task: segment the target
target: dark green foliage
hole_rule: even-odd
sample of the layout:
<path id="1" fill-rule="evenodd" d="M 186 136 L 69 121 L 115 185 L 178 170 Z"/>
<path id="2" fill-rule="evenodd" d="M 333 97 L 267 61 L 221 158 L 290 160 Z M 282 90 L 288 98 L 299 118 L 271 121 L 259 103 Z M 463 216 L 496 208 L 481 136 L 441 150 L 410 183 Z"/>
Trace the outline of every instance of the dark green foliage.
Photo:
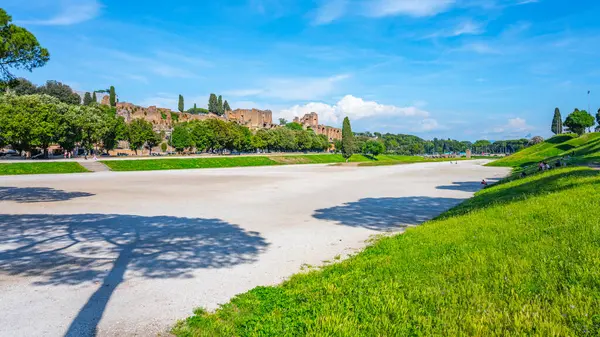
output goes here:
<path id="1" fill-rule="evenodd" d="M 83 101 L 83 105 L 90 105 L 93 101 L 91 94 L 88 92 L 87 91 L 84 95 Z"/>
<path id="2" fill-rule="evenodd" d="M 351 128 L 350 122 L 348 117 L 344 117 L 342 132 L 342 137 L 341 152 L 344 158 L 347 160 L 353 155 L 355 148 L 354 141 L 354 137 Z"/>
<path id="3" fill-rule="evenodd" d="M 288 123 L 284 126 L 286 126 L 286 128 L 293 130 L 299 130 L 297 131 L 303 130 L 303 126 L 301 124 L 294 122 L 290 122 L 292 123 Z"/>
<path id="4" fill-rule="evenodd" d="M 379 141 L 373 140 L 367 140 L 362 147 L 362 153 L 364 154 L 371 155 L 375 157 L 385 152 L 385 148 L 384 144 Z"/>
<path id="5" fill-rule="evenodd" d="M 224 110 L 222 96 L 220 95 L 219 94 L 217 102 L 218 108 L 218 113 L 219 115 L 223 115 L 224 114 Z"/>
<path id="6" fill-rule="evenodd" d="M 24 28 L 12 24 L 12 18 L 4 9 L 0 8 L 0 80 L 7 81 L 14 78 L 9 69 L 24 69 L 31 72 L 34 68 L 43 67 L 49 59 L 49 51 L 41 46 L 34 35 Z"/>
<path id="7" fill-rule="evenodd" d="M 172 121 L 174 122 L 178 122 L 179 120 L 179 114 L 175 113 L 176 112 L 172 112 L 170 113 Z"/>
<path id="8" fill-rule="evenodd" d="M 171 144 L 178 152 L 182 152 L 189 148 L 193 147 L 194 145 L 191 137 L 190 132 L 188 127 L 181 125 L 177 125 L 174 129 L 172 133 Z"/>
<path id="9" fill-rule="evenodd" d="M 184 112 L 184 99 L 182 95 L 180 93 L 178 100 L 178 108 L 179 112 Z"/>
<path id="10" fill-rule="evenodd" d="M 142 119 L 135 119 L 128 125 L 127 132 L 127 139 L 129 142 L 131 150 L 132 149 L 136 152 L 147 144 L 149 143 L 154 144 L 160 142 L 160 136 L 153 130 L 152 123 Z"/>
<path id="11" fill-rule="evenodd" d="M 68 104 L 79 105 L 81 101 L 81 97 L 77 94 L 67 85 L 53 80 L 49 80 L 42 86 L 38 87 L 38 93 L 48 95 L 54 97 L 58 99 L 62 102 Z"/>
<path id="12" fill-rule="evenodd" d="M 166 152 L 168 148 L 168 144 L 164 142 L 162 143 L 161 143 L 160 147 L 162 152 Z"/>
<path id="13" fill-rule="evenodd" d="M 116 94 L 114 86 L 111 86 L 109 90 L 109 100 L 111 108 L 116 106 Z"/>
<path id="14" fill-rule="evenodd" d="M 188 108 L 187 113 L 194 114 L 208 114 L 209 112 L 209 110 L 204 108 L 197 108 L 195 104 L 194 107 L 194 108 L 189 109 Z"/>
<path id="15" fill-rule="evenodd" d="M 92 102 L 94 103 L 98 103 L 97 98 L 95 90 L 92 94 Z"/>
<path id="16" fill-rule="evenodd" d="M 209 97 L 208 107 L 208 111 L 211 113 L 215 114 L 219 114 L 220 109 L 217 96 L 213 93 L 211 93 Z"/>
<path id="17" fill-rule="evenodd" d="M 570 131 L 577 134 L 581 136 L 585 133 L 586 128 L 590 127 L 594 125 L 594 117 L 584 110 L 580 111 L 577 109 L 567 117 L 564 123 L 564 125 L 568 127 Z"/>
<path id="18" fill-rule="evenodd" d="M 37 86 L 28 80 L 24 78 L 17 78 L 9 81 L 8 86 L 11 92 L 15 93 L 17 95 L 31 95 L 37 93 Z"/>
<path id="19" fill-rule="evenodd" d="M 228 102 L 226 99 L 223 104 L 223 107 L 224 111 L 232 111 L 231 107 L 230 107 Z"/>
<path id="20" fill-rule="evenodd" d="M 563 133 L 562 120 L 561 114 L 559 109 L 558 106 L 555 110 L 553 119 L 551 127 L 551 131 L 555 134 L 561 134 Z"/>
<path id="21" fill-rule="evenodd" d="M 596 132 L 600 132 L 600 109 L 598 109 L 596 116 L 596 123 L 598 124 L 596 128 Z"/>
<path id="22" fill-rule="evenodd" d="M 288 121 L 284 118 L 279 118 L 279 125 L 287 125 L 288 123 Z"/>

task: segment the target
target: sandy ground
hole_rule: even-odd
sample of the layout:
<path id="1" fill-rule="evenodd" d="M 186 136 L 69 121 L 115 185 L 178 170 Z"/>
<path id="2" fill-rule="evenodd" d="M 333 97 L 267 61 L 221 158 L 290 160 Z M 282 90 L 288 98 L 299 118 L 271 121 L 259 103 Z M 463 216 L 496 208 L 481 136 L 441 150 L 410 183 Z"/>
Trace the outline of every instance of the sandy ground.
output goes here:
<path id="1" fill-rule="evenodd" d="M 400 231 L 408 225 L 416 225 L 459 203 L 480 188 L 480 179 L 502 177 L 507 169 L 480 166 L 481 160 L 457 163 L 433 163 L 380 167 L 342 167 L 316 165 L 150 172 L 103 173 L 64 175 L 0 177 L 0 336 L 146 336 L 163 334 L 178 320 L 189 316 L 196 307 L 213 309 L 233 296 L 257 286 L 277 284 L 307 265 L 320 265 L 338 255 L 344 256 L 364 247 L 366 239 L 375 234 Z"/>

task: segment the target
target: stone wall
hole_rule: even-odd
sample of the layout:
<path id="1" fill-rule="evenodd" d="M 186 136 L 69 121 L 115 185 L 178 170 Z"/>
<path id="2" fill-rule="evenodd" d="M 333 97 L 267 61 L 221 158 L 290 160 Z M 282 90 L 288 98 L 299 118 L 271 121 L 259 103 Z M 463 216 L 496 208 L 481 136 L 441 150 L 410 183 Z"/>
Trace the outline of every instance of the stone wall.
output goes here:
<path id="1" fill-rule="evenodd" d="M 155 106 L 151 106 L 146 108 L 125 102 L 118 102 L 116 105 L 117 114 L 123 117 L 127 123 L 131 122 L 134 119 L 144 119 L 152 123 L 155 130 L 162 131 L 166 131 L 171 129 L 173 125 L 179 122 L 184 122 L 194 120 L 205 120 L 211 118 L 215 118 L 225 120 L 224 117 L 213 114 L 194 114 L 175 112 L 166 108 L 158 108 Z"/>
<path id="2" fill-rule="evenodd" d="M 246 109 L 237 109 L 232 111 L 226 111 L 225 114 L 227 120 L 237 122 L 238 124 L 246 126 L 251 129 L 256 130 L 256 129 L 271 128 L 273 123 L 272 118 L 272 110 Z"/>
<path id="3" fill-rule="evenodd" d="M 312 112 L 308 114 L 306 114 L 302 117 L 301 118 L 297 117 L 294 118 L 293 122 L 297 123 L 302 124 L 305 128 L 310 127 L 314 130 L 319 124 L 318 119 L 318 115 L 316 112 Z"/>
<path id="4" fill-rule="evenodd" d="M 305 115 L 300 118 L 296 116 L 293 121 L 300 124 L 305 128 L 310 128 L 314 130 L 316 134 L 320 135 L 321 134 L 326 135 L 330 142 L 332 142 L 335 140 L 341 140 L 342 136 L 341 129 L 327 126 L 319 124 L 318 119 L 318 115 L 315 111 Z"/>

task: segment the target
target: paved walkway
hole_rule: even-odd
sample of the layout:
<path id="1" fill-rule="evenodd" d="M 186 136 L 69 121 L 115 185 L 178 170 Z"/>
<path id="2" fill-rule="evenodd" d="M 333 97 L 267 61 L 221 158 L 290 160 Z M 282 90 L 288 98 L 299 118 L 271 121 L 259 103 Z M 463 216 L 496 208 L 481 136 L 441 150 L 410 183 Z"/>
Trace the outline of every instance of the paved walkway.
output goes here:
<path id="1" fill-rule="evenodd" d="M 91 160 L 92 161 L 89 160 L 85 161 L 79 161 L 79 164 L 85 168 L 89 171 L 94 172 L 103 172 L 110 171 L 109 167 L 102 163 L 102 162 Z"/>
<path id="2" fill-rule="evenodd" d="M 406 226 L 418 224 L 459 203 L 480 188 L 480 180 L 497 178 L 508 173 L 508 169 L 479 166 L 476 160 L 457 164 L 431 163 L 368 168 L 316 165 L 145 172 L 103 172 L 84 174 L 2 177 L 0 183 L 0 336 L 150 336 L 166 332 L 176 320 L 187 318 L 195 307 L 213 309 L 238 294 L 260 285 L 274 285 L 300 270 L 303 264 L 317 265 L 365 246 L 364 241 L 374 234 L 403 231 Z"/>

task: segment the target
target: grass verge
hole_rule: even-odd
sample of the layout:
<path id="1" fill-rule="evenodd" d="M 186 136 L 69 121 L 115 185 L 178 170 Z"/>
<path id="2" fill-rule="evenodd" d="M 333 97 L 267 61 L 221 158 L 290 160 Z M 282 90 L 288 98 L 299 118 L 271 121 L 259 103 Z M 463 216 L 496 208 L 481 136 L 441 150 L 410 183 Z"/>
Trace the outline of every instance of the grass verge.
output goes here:
<path id="1" fill-rule="evenodd" d="M 198 309 L 193 316 L 179 323 L 172 331 L 178 336 L 317 336 L 492 335 L 600 335 L 600 201 L 597 197 L 600 191 L 600 172 L 584 168 L 565 168 L 551 171 L 522 179 L 493 186 L 480 192 L 466 203 L 419 227 L 407 230 L 405 234 L 381 239 L 361 253 L 345 261 L 303 274 L 296 275 L 277 287 L 259 287 L 236 297 L 212 314 Z"/>
<path id="2" fill-rule="evenodd" d="M 0 175 L 13 175 L 36 174 L 51 174 L 74 173 L 90 172 L 75 162 L 29 162 L 27 163 L 0 163 Z"/>
<path id="3" fill-rule="evenodd" d="M 102 162 L 114 171 L 138 171 L 161 170 L 186 169 L 215 168 L 282 165 L 299 164 L 317 164 L 342 163 L 346 161 L 341 154 L 311 154 L 309 155 L 258 156 L 194 158 L 154 159 L 132 160 L 107 160 Z M 350 158 L 350 162 L 358 163 L 362 166 L 392 165 L 396 164 L 456 160 L 454 159 L 427 159 L 422 157 L 412 156 L 381 155 L 376 158 L 360 155 L 355 155 Z"/>

